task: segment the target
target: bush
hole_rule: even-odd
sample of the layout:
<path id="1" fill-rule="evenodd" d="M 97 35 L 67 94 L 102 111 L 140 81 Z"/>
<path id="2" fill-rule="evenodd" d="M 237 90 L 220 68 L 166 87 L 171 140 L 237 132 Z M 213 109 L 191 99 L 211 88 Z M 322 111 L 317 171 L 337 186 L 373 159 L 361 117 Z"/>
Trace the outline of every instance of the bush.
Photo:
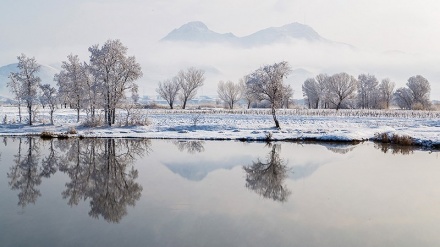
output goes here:
<path id="1" fill-rule="evenodd" d="M 48 131 L 44 131 L 40 133 L 40 138 L 45 139 L 50 139 L 55 137 L 56 135 L 52 132 Z"/>
<path id="2" fill-rule="evenodd" d="M 376 133 L 375 135 L 375 139 L 383 143 L 388 143 L 401 145 L 408 146 L 414 145 L 415 143 L 413 138 L 407 135 L 403 135 L 384 133 Z"/>
<path id="3" fill-rule="evenodd" d="M 75 127 L 69 127 L 68 131 L 67 129 L 67 134 L 72 134 L 73 135 L 78 133 Z"/>

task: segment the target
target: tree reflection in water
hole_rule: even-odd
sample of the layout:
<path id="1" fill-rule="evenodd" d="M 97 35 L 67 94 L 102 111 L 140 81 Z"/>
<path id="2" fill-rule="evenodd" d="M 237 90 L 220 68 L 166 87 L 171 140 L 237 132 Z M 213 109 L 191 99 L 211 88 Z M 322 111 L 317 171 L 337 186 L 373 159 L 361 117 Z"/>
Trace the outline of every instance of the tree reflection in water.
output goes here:
<path id="1" fill-rule="evenodd" d="M 65 160 L 60 168 L 60 170 L 68 174 L 71 180 L 66 186 L 66 190 L 62 192 L 63 198 L 68 199 L 68 204 L 72 206 L 78 204 L 80 200 L 90 199 L 91 210 L 89 212 L 90 216 L 96 218 L 102 217 L 109 222 L 119 222 L 127 213 L 126 205 L 135 206 L 135 202 L 140 199 L 142 188 L 135 180 L 138 176 L 138 171 L 134 169 L 134 163 L 137 157 L 142 156 L 150 151 L 150 140 L 110 139 L 87 139 L 85 140 L 74 140 L 69 149 Z"/>
<path id="2" fill-rule="evenodd" d="M 18 196 L 19 200 L 18 205 L 24 207 L 30 203 L 35 204 L 37 198 L 41 196 L 41 194 L 38 188 L 42 181 L 42 176 L 49 176 L 51 175 L 45 172 L 42 173 L 39 169 L 39 164 L 40 152 L 36 140 L 29 137 L 25 139 L 21 138 L 20 137 L 18 145 L 18 153 L 14 157 L 14 164 L 7 175 L 12 190 L 19 190 Z"/>
<path id="3" fill-rule="evenodd" d="M 289 170 L 286 165 L 284 161 L 280 158 L 279 153 L 281 147 L 280 144 L 273 145 L 266 162 L 263 162 L 259 159 L 251 165 L 242 167 L 246 173 L 246 187 L 249 189 L 254 191 L 265 198 L 269 198 L 275 201 L 285 202 L 291 193 L 283 183 L 286 177 Z"/>
<path id="4" fill-rule="evenodd" d="M 14 164 L 7 175 L 10 180 L 9 184 L 13 190 L 19 190 L 19 204 L 23 207 L 30 203 L 34 203 L 41 194 L 37 187 L 41 184 L 43 177 L 47 178 L 56 173 L 57 169 L 65 173 L 70 177 L 70 181 L 66 183 L 66 188 L 62 193 L 63 198 L 68 200 L 68 205 L 73 206 L 84 200 L 90 200 L 90 207 L 89 216 L 96 218 L 102 217 L 109 222 L 119 222 L 127 213 L 127 205 L 135 206 L 136 201 L 140 199 L 142 188 L 135 180 L 138 176 L 138 171 L 133 167 L 136 159 L 148 153 L 151 145 L 149 140 L 141 139 L 77 139 L 59 140 L 53 139 L 46 141 L 31 137 L 27 138 L 19 138 L 18 152 L 14 157 Z M 41 159 L 40 150 L 41 143 L 49 142 L 46 156 Z"/>
<path id="5" fill-rule="evenodd" d="M 177 141 L 173 141 L 173 142 L 178 148 L 180 152 L 186 151 L 191 154 L 204 152 L 204 141 L 194 140 L 175 140 Z"/>

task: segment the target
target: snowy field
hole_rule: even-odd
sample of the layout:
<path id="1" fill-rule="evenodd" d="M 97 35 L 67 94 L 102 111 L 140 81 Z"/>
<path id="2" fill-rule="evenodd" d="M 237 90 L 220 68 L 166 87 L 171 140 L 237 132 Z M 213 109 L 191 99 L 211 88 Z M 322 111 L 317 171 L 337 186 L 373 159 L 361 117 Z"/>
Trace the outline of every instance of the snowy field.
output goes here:
<path id="1" fill-rule="evenodd" d="M 86 128 L 77 123 L 75 110 L 68 109 L 56 110 L 54 117 L 54 125 L 49 124 L 49 114 L 43 109 L 39 111 L 35 126 L 29 126 L 18 123 L 18 110 L 14 107 L 0 106 L 0 135 L 4 136 L 17 135 L 37 135 L 44 131 L 48 131 L 57 134 L 65 133 L 73 128 L 77 130 L 77 135 L 88 137 L 130 137 L 180 139 L 245 140 L 264 140 L 271 133 L 271 140 L 306 140 L 345 141 L 356 141 L 373 140 L 376 133 L 384 133 L 411 136 L 417 144 L 428 147 L 440 145 L 440 112 L 406 111 L 397 110 L 389 111 L 367 110 L 341 110 L 337 112 L 333 110 L 278 110 L 278 116 L 281 126 L 280 130 L 275 129 L 272 117 L 267 109 L 229 111 L 225 110 L 142 110 L 142 116 L 147 117 L 150 125 L 144 126 L 121 126 Z M 118 112 L 119 122 L 124 122 L 124 112 Z M 86 118 L 85 113 L 81 113 L 82 121 Z"/>

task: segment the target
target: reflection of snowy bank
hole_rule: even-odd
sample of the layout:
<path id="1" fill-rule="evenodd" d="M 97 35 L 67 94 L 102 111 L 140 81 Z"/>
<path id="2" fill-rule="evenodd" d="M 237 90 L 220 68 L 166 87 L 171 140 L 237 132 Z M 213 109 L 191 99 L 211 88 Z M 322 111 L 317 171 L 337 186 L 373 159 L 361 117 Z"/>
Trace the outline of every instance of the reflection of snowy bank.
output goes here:
<path id="1" fill-rule="evenodd" d="M 435 112 L 348 110 L 341 110 L 337 113 L 333 110 L 279 110 L 279 119 L 282 129 L 278 130 L 273 128 L 274 124 L 271 116 L 267 114 L 267 110 L 237 110 L 232 112 L 224 110 L 186 111 L 144 110 L 151 124 L 146 126 L 85 128 L 78 126 L 74 110 L 58 110 L 55 114 L 55 126 L 40 124 L 32 127 L 12 123 L 16 116 L 16 109 L 11 107 L 3 107 L 0 116 L 6 116 L 7 124 L 0 124 L 0 135 L 21 135 L 38 134 L 44 131 L 59 133 L 65 132 L 72 126 L 78 130 L 78 135 L 86 137 L 135 137 L 150 138 L 216 140 L 265 140 L 270 132 L 273 140 L 361 141 L 373 139 L 376 133 L 393 133 L 410 136 L 415 139 L 416 144 L 427 146 L 440 146 L 440 112 Z M 47 122 L 48 115 L 42 110 L 40 114 L 40 122 Z"/>

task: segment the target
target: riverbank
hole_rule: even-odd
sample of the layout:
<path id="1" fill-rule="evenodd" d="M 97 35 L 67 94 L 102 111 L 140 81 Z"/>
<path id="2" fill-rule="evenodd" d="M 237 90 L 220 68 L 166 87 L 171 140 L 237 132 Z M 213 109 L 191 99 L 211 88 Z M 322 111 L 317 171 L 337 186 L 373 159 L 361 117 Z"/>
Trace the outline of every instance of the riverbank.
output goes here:
<path id="1" fill-rule="evenodd" d="M 110 138 L 123 138 L 182 139 L 217 140 L 235 140 L 258 141 L 270 140 L 279 141 L 299 141 L 303 140 L 324 141 L 353 142 L 372 140 L 376 141 L 393 142 L 399 139 L 404 141 L 397 144 L 405 144 L 436 148 L 440 146 L 440 119 L 438 112 L 388 111 L 360 111 L 342 110 L 338 112 L 331 110 L 312 111 L 304 110 L 281 110 L 278 118 L 282 129 L 275 129 L 271 115 L 264 110 L 243 111 L 239 110 L 231 112 L 222 110 L 214 111 L 188 111 L 142 110 L 142 114 L 148 119 L 149 124 L 145 126 L 124 126 L 120 124 L 110 127 L 85 127 L 77 123 L 75 111 L 69 109 L 57 110 L 54 117 L 55 121 L 54 125 L 47 124 L 49 117 L 44 111 L 40 112 L 39 122 L 32 126 L 17 123 L 17 111 L 12 107 L 3 107 L 0 112 L 0 116 L 6 116 L 6 122 L 0 125 L 0 136 L 15 136 L 38 135 L 44 132 L 63 137 L 70 136 Z M 122 114 L 119 122 L 124 122 Z M 81 114 L 81 119 L 85 119 L 85 115 Z"/>

